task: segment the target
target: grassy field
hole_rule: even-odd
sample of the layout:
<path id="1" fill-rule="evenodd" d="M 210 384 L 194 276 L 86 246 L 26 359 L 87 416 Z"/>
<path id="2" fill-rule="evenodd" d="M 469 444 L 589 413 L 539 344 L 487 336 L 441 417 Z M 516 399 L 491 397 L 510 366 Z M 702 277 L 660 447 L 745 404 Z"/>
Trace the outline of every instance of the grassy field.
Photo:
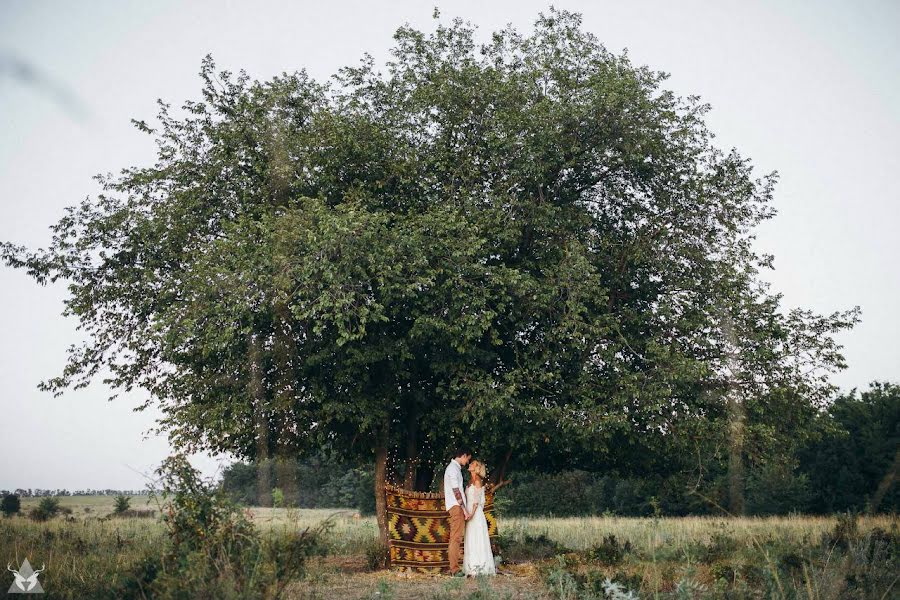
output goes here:
<path id="1" fill-rule="evenodd" d="M 900 598 L 898 548 L 900 541 L 897 516 L 861 518 L 857 520 L 798 516 L 770 518 L 672 518 L 650 519 L 606 517 L 564 518 L 501 518 L 501 575 L 486 581 L 460 580 L 422 575 L 408 575 L 369 568 L 377 537 L 375 521 L 349 511 L 247 508 L 252 520 L 263 532 L 298 531 L 331 518 L 334 524 L 326 543 L 327 555 L 314 558 L 305 577 L 290 584 L 284 597 L 300 599 L 324 598 L 481 598 L 541 598 L 570 600 L 605 597 L 602 584 L 608 578 L 641 598 L 798 598 L 817 599 L 870 598 L 887 599 Z M 53 581 L 78 583 L 81 589 L 101 589 L 119 582 L 143 553 L 151 552 L 165 541 L 165 531 L 156 518 L 110 518 L 112 497 L 62 497 L 59 503 L 73 512 L 40 524 L 21 516 L 0 520 L 0 558 L 19 565 L 26 556 L 35 568 L 46 565 L 41 581 L 50 596 L 72 596 Z M 130 501 L 133 509 L 157 508 L 139 495 Z M 23 514 L 38 503 L 37 499 L 22 499 Z"/>

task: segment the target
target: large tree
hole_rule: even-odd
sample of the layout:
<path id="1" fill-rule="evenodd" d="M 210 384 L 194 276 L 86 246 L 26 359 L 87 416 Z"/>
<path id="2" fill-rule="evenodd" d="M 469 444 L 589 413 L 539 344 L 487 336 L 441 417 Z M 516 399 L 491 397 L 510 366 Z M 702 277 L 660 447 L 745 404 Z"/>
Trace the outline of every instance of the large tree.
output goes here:
<path id="1" fill-rule="evenodd" d="M 453 442 L 469 441 L 501 472 L 517 466 L 655 468 L 724 440 L 731 442 L 736 468 L 756 449 L 770 449 L 829 394 L 827 372 L 843 365 L 833 333 L 854 323 L 855 311 L 823 317 L 802 311 L 784 312 L 758 276 L 772 259 L 753 250 L 753 227 L 770 217 L 775 174 L 754 178 L 750 163 L 736 152 L 718 151 L 702 118 L 709 108 L 696 97 L 681 98 L 661 87 L 667 76 L 608 52 L 570 13 L 554 11 L 539 17 L 530 35 L 502 29 L 479 46 L 473 28 L 457 20 L 428 34 L 403 26 L 383 73 L 369 57 L 320 84 L 301 71 L 260 82 L 216 70 L 210 58 L 202 64 L 203 99 L 186 102 L 179 113 L 161 101 L 158 123 L 134 122 L 159 144 L 158 162 L 101 178 L 103 193 L 72 208 L 53 228 L 53 243 L 44 251 L 3 244 L 6 264 L 27 269 L 39 282 L 69 281 L 65 314 L 77 317 L 87 340 L 71 350 L 63 374 L 42 384 L 54 393 L 87 384 L 105 365 L 114 389 L 144 388 L 165 414 L 159 426 L 180 446 L 264 459 L 328 448 L 342 455 L 375 458 L 376 486 L 401 475 L 407 485 L 425 488 Z"/>

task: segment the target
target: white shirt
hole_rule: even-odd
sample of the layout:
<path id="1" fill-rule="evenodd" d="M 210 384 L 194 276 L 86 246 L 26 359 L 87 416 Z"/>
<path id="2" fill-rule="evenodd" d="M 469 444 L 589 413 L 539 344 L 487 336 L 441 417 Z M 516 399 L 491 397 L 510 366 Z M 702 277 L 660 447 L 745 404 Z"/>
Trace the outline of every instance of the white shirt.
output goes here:
<path id="1" fill-rule="evenodd" d="M 465 493 L 461 466 L 454 458 L 446 467 L 443 480 L 444 484 L 445 509 L 449 511 L 454 506 L 460 505 L 452 489 L 457 487 L 461 495 Z M 463 506 L 464 511 L 467 508 Z"/>

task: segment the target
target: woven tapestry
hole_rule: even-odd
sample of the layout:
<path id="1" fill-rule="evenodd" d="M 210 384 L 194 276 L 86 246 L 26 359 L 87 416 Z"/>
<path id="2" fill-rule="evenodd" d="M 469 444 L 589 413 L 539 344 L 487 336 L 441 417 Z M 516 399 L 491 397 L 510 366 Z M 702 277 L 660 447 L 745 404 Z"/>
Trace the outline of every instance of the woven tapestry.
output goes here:
<path id="1" fill-rule="evenodd" d="M 449 516 L 444 507 L 444 497 L 442 493 L 431 493 L 417 492 L 386 485 L 386 497 L 390 559 L 392 568 L 404 571 L 439 573 L 449 567 L 447 552 L 449 535 Z M 493 492 L 486 489 L 484 512 L 488 524 L 489 534 L 493 542 L 498 532 L 497 521 L 493 511 Z"/>

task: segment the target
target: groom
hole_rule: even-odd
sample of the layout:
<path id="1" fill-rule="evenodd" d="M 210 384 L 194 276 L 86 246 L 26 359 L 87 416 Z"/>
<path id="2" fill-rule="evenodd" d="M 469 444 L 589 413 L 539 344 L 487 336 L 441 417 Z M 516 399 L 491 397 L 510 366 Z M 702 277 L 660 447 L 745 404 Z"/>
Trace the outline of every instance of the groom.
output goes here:
<path id="1" fill-rule="evenodd" d="M 462 576 L 459 566 L 460 545 L 462 541 L 465 521 L 470 518 L 465 505 L 462 468 L 468 464 L 472 455 L 471 451 L 467 448 L 460 448 L 454 452 L 454 456 L 446 468 L 444 475 L 444 490 L 445 508 L 449 513 L 449 520 L 450 526 L 448 551 L 449 571 L 452 576 Z"/>

